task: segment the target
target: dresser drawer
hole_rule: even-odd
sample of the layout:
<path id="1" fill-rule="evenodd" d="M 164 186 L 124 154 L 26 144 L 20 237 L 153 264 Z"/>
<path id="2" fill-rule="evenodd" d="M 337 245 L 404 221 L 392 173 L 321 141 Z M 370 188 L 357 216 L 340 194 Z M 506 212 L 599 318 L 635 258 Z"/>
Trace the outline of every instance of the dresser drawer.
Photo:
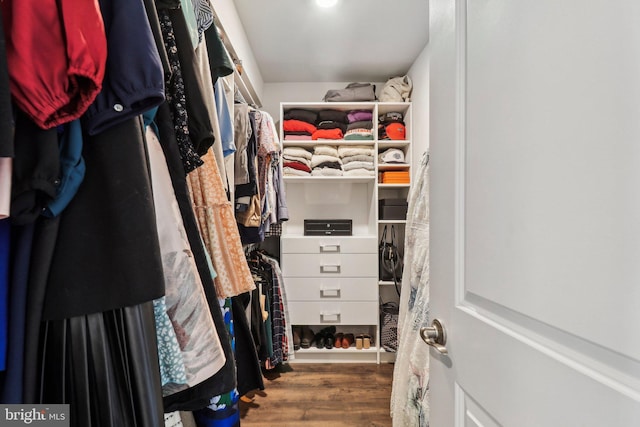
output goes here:
<path id="1" fill-rule="evenodd" d="M 288 301 L 288 307 L 291 323 L 297 325 L 373 325 L 378 323 L 379 312 L 378 303 L 375 301 L 369 302 L 294 302 Z"/>
<path id="2" fill-rule="evenodd" d="M 296 254 L 315 254 L 338 253 L 377 253 L 377 249 L 378 245 L 376 237 L 341 237 L 337 236 L 329 237 L 312 237 L 308 236 L 302 237 L 287 237 L 283 236 L 281 240 L 281 250 L 283 254 L 287 254 L 291 253 Z"/>
<path id="3" fill-rule="evenodd" d="M 289 254 L 283 254 L 281 262 L 282 273 L 284 277 L 378 277 L 378 258 L 376 253 L 356 254 L 302 254 L 293 253 Z"/>
<path id="4" fill-rule="evenodd" d="M 314 301 L 318 302 L 347 301 L 378 301 L 378 283 L 376 278 L 310 278 L 284 277 L 284 282 L 286 293 L 287 301 Z"/>

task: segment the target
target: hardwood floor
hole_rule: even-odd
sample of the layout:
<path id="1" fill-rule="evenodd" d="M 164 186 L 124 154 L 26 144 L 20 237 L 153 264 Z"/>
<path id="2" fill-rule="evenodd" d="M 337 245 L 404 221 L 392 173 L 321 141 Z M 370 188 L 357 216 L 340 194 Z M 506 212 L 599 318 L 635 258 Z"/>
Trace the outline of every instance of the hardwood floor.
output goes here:
<path id="1" fill-rule="evenodd" d="M 383 427 L 392 425 L 389 410 L 393 369 L 393 364 L 337 364 L 295 364 L 287 365 L 279 372 L 265 372 L 265 390 L 248 395 L 254 399 L 251 403 L 241 402 L 241 427 L 337 427 L 368 426 Z"/>

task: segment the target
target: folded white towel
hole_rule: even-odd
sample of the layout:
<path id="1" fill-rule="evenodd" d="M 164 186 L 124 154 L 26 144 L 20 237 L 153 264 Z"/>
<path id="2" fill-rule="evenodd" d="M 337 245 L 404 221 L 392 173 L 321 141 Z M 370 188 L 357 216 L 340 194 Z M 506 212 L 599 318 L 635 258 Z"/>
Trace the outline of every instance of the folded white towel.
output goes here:
<path id="1" fill-rule="evenodd" d="M 359 146 L 361 145 L 348 146 L 346 145 L 338 147 L 339 157 L 344 158 L 344 157 L 360 155 L 375 156 L 375 150 L 370 146 Z"/>
<path id="2" fill-rule="evenodd" d="M 343 171 L 338 169 L 330 168 L 314 168 L 311 173 L 312 176 L 341 176 L 343 175 Z"/>
<path id="3" fill-rule="evenodd" d="M 314 154 L 321 155 L 326 155 L 330 156 L 339 157 L 337 148 L 335 146 L 323 145 L 318 145 L 314 147 Z"/>
<path id="4" fill-rule="evenodd" d="M 359 169 L 348 170 L 350 171 L 344 171 L 344 175 L 347 176 L 375 176 L 375 171 L 373 170 L 369 170 L 361 168 L 357 168 Z"/>
<path id="5" fill-rule="evenodd" d="M 290 147 L 285 147 L 283 151 L 283 154 L 285 154 L 298 157 L 302 157 L 311 160 L 312 155 L 313 154 L 305 149 L 305 148 L 294 146 Z"/>
<path id="6" fill-rule="evenodd" d="M 364 169 L 373 171 L 374 170 L 374 166 L 373 162 L 369 162 L 355 161 L 356 162 L 351 162 L 343 165 L 343 170 L 345 171 L 357 169 Z"/>
<path id="7" fill-rule="evenodd" d="M 353 156 L 342 157 L 343 164 L 346 164 L 350 162 L 359 161 L 369 162 L 373 163 L 374 159 L 374 157 L 373 156 L 361 155 L 357 155 Z"/>

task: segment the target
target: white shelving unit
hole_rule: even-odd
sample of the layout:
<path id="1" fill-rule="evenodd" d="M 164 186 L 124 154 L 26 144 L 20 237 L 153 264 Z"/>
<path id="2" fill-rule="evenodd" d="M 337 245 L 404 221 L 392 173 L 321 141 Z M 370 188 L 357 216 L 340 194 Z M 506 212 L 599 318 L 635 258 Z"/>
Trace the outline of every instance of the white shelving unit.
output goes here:
<path id="1" fill-rule="evenodd" d="M 314 332 L 333 324 L 338 332 L 370 335 L 372 339 L 371 349 L 357 350 L 354 345 L 350 348 L 318 349 L 313 347 L 296 351 L 293 363 L 344 362 L 379 363 L 393 361 L 395 354 L 385 351 L 380 345 L 379 305 L 381 300 L 397 299 L 394 283 L 379 280 L 378 247 L 383 227 L 394 225 L 402 248 L 406 219 L 380 219 L 378 201 L 383 198 L 407 198 L 411 184 L 383 184 L 380 173 L 387 171 L 411 171 L 411 103 L 307 103 L 285 102 L 280 107 L 280 133 L 283 146 L 303 147 L 311 152 L 316 145 L 346 146 L 363 145 L 370 146 L 376 155 L 374 162 L 376 176 L 350 177 L 284 176 L 290 218 L 283 226 L 281 245 L 281 263 L 291 325 L 309 325 Z M 322 140 L 316 141 L 284 139 L 283 129 L 284 113 L 293 108 L 316 111 L 325 110 L 367 110 L 372 112 L 374 140 Z M 304 219 L 352 219 L 353 230 L 352 236 L 304 236 Z M 377 140 L 378 116 L 388 112 L 402 112 L 406 129 L 406 140 Z M 379 164 L 377 155 L 389 148 L 397 148 L 403 151 L 406 161 L 402 164 Z"/>

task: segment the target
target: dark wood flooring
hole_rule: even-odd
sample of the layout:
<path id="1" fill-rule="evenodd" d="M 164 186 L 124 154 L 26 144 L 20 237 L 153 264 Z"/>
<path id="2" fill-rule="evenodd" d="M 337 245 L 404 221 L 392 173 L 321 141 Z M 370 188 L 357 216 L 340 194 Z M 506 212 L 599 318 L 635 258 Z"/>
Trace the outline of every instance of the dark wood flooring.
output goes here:
<path id="1" fill-rule="evenodd" d="M 383 427 L 392 425 L 389 409 L 393 371 L 393 364 L 300 364 L 285 365 L 279 372 L 265 372 L 265 390 L 247 395 L 254 400 L 249 403 L 241 401 L 241 427 L 337 427 L 368 426 Z"/>

